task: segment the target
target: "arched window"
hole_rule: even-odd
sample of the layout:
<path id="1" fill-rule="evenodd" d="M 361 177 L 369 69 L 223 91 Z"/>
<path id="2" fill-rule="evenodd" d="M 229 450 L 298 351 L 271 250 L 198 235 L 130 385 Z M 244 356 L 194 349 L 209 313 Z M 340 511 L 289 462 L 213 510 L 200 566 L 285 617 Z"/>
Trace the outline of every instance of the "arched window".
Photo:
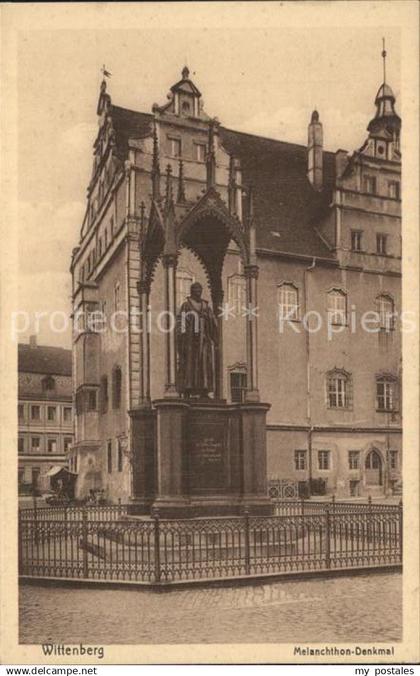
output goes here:
<path id="1" fill-rule="evenodd" d="M 342 370 L 335 369 L 327 374 L 327 404 L 329 408 L 337 408 L 342 409 L 351 407 L 352 403 L 352 383 L 350 374 Z"/>
<path id="2" fill-rule="evenodd" d="M 115 409 L 120 408 L 121 402 L 122 380 L 122 373 L 121 368 L 118 366 L 113 369 L 112 378 L 112 390 L 113 408 Z"/>
<path id="3" fill-rule="evenodd" d="M 191 286 L 195 280 L 193 275 L 190 271 L 183 269 L 179 269 L 176 273 L 176 299 L 177 307 L 180 307 L 189 295 Z"/>
<path id="4" fill-rule="evenodd" d="M 397 379 L 390 375 L 384 375 L 376 377 L 376 407 L 377 411 L 394 411 L 398 409 L 397 400 L 398 391 L 397 384 Z"/>
<path id="5" fill-rule="evenodd" d="M 291 283 L 282 283 L 278 288 L 279 318 L 285 320 L 299 320 L 299 300 L 297 287 Z"/>
<path id="6" fill-rule="evenodd" d="M 246 306 L 246 282 L 245 277 L 239 274 L 234 274 L 228 278 L 228 303 L 235 316 L 240 316 Z"/>
<path id="7" fill-rule="evenodd" d="M 330 324 L 341 325 L 346 325 L 347 321 L 347 295 L 342 289 L 333 289 L 328 292 L 328 316 Z"/>
<path id="8" fill-rule="evenodd" d="M 385 331 L 389 331 L 394 329 L 394 303 L 391 297 L 387 295 L 379 295 L 376 300 L 379 322 L 379 328 Z"/>

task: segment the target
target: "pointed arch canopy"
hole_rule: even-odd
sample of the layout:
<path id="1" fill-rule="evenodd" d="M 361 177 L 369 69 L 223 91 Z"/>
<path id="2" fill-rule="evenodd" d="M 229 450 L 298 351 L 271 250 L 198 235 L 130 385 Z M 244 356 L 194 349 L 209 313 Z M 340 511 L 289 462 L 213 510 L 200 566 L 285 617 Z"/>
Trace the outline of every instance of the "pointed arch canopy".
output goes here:
<path id="1" fill-rule="evenodd" d="M 224 259 L 230 240 L 234 241 L 238 247 L 244 265 L 249 264 L 249 244 L 246 230 L 237 217 L 231 214 L 217 191 L 211 186 L 194 206 L 188 211 L 172 203 L 165 208 L 153 200 L 148 223 L 141 240 L 141 254 L 143 262 L 143 281 L 150 287 L 156 265 L 162 254 L 168 254 L 177 257 L 180 249 L 184 247 L 192 251 L 202 263 L 208 279 L 214 302 L 221 293 L 222 284 L 221 279 Z"/>

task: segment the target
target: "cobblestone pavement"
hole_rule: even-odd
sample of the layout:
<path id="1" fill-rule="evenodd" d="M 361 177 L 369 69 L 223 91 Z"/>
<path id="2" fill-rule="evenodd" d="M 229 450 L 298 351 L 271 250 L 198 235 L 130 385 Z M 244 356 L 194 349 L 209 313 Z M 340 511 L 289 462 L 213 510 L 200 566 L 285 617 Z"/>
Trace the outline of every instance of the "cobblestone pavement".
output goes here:
<path id="1" fill-rule="evenodd" d="M 401 640 L 402 609 L 401 594 L 401 574 L 391 573 L 319 579 L 276 582 L 251 586 L 177 590 L 159 593 L 134 589 L 78 589 L 22 585 L 20 595 L 20 642 L 38 644 L 42 642 L 108 644 L 263 642 L 377 642 Z"/>

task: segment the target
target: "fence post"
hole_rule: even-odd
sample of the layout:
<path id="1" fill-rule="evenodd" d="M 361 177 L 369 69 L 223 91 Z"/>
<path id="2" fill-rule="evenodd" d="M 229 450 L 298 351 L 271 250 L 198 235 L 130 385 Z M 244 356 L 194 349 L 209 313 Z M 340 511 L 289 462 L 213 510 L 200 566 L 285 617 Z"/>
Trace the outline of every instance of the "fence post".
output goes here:
<path id="1" fill-rule="evenodd" d="M 23 522 L 20 509 L 18 512 L 18 567 L 19 575 L 23 575 Z"/>
<path id="2" fill-rule="evenodd" d="M 38 524 L 37 503 L 35 493 L 33 495 L 33 503 L 34 507 L 33 511 L 34 517 L 34 542 L 37 546 L 39 541 Z"/>
<path id="3" fill-rule="evenodd" d="M 248 575 L 250 574 L 250 530 L 249 515 L 249 511 L 246 507 L 244 512 L 245 522 L 245 574 Z"/>
<path id="4" fill-rule="evenodd" d="M 403 560 L 403 507 L 402 500 L 399 501 L 398 510 L 398 517 L 399 539 L 399 556 L 401 563 Z"/>
<path id="5" fill-rule="evenodd" d="M 334 493 L 332 496 L 331 502 L 332 504 L 332 513 L 335 514 L 336 501 L 336 497 Z"/>
<path id="6" fill-rule="evenodd" d="M 88 579 L 88 548 L 87 550 L 88 542 L 88 518 L 87 509 L 83 506 L 82 517 L 82 542 L 83 564 L 83 577 Z"/>
<path id="7" fill-rule="evenodd" d="M 305 502 L 303 497 L 301 497 L 301 515 L 304 516 L 305 510 Z"/>
<path id="8" fill-rule="evenodd" d="M 330 512 L 330 504 L 327 502 L 325 511 L 326 531 L 326 538 L 325 561 L 326 567 L 328 570 L 331 566 L 331 560 L 330 539 L 331 535 Z"/>
<path id="9" fill-rule="evenodd" d="M 367 533 L 367 546 L 368 552 L 370 548 L 370 544 L 372 541 L 372 499 L 370 494 L 368 497 L 368 512 Z"/>
<path id="10" fill-rule="evenodd" d="M 160 555 L 160 532 L 159 513 L 157 509 L 154 509 L 152 515 L 154 522 L 154 564 L 155 582 L 160 582 L 161 578 Z"/>

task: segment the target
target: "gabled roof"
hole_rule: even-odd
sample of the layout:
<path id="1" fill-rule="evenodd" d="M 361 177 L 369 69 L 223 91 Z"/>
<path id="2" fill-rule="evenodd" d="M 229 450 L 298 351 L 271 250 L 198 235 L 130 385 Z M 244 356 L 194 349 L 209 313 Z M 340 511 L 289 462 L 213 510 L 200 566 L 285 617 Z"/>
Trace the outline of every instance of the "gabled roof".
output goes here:
<path id="1" fill-rule="evenodd" d="M 36 373 L 40 374 L 72 376 L 72 351 L 69 349 L 47 346 L 31 346 L 27 344 L 18 344 L 18 372 Z"/>
<path id="2" fill-rule="evenodd" d="M 335 153 L 323 152 L 324 189 L 319 192 L 313 189 L 307 178 L 307 146 L 288 143 L 222 128 L 220 130 L 221 141 L 226 150 L 235 157 L 240 159 L 242 172 L 242 182 L 245 188 L 250 184 L 253 188 L 254 210 L 254 217 L 257 227 L 257 247 L 290 253 L 331 258 L 335 257 L 320 238 L 313 227 L 318 218 L 325 213 L 331 200 L 335 176 Z"/>
<path id="3" fill-rule="evenodd" d="M 128 151 L 128 138 L 143 138 L 152 134 L 152 127 L 153 115 L 130 110 L 112 104 L 110 108 L 110 113 L 112 117 L 113 127 L 115 131 L 118 154 L 124 157 Z"/>

